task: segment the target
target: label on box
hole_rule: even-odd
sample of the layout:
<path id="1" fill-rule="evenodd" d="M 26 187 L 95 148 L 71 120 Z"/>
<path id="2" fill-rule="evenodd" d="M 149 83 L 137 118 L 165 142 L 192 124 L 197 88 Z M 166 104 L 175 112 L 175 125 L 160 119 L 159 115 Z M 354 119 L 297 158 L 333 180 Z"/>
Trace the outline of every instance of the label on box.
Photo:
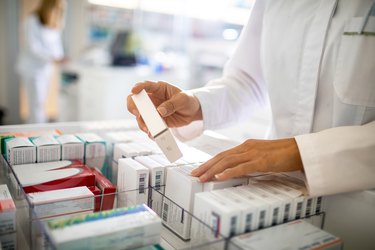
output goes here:
<path id="1" fill-rule="evenodd" d="M 85 187 L 79 187 L 64 189 L 34 193 L 29 193 L 28 196 L 30 200 L 33 205 L 33 210 L 38 219 L 59 216 L 90 211 L 94 211 L 94 195 L 88 188 L 84 186 Z"/>
<path id="2" fill-rule="evenodd" d="M 2 184 L 1 186 L 0 184 L 0 233 L 5 233 L 12 232 L 16 230 L 16 222 L 15 218 L 16 214 L 16 208 L 13 200 L 11 196 L 8 188 L 6 184 Z"/>
<path id="3" fill-rule="evenodd" d="M 20 137 L 16 138 L 12 138 L 8 139 L 5 140 L 7 155 L 7 160 L 11 166 L 14 165 L 32 163 L 36 162 L 36 147 L 31 142 L 28 138 Z"/>

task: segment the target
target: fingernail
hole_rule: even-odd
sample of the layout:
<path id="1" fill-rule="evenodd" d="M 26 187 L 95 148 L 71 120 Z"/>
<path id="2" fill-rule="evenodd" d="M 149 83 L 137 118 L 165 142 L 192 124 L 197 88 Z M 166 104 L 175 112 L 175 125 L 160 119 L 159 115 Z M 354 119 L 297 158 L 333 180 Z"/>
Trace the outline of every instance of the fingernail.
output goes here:
<path id="1" fill-rule="evenodd" d="M 199 178 L 200 182 L 205 182 L 207 180 L 207 176 L 205 175 L 204 175 Z"/>
<path id="2" fill-rule="evenodd" d="M 197 170 L 195 168 L 193 171 L 192 169 L 191 175 L 194 176 L 196 174 Z"/>
<path id="3" fill-rule="evenodd" d="M 221 174 L 217 174 L 215 175 L 215 179 L 219 180 L 223 175 L 222 172 Z"/>
<path id="4" fill-rule="evenodd" d="M 159 107 L 157 108 L 159 112 L 162 116 L 165 116 L 167 113 L 167 109 L 164 107 Z"/>

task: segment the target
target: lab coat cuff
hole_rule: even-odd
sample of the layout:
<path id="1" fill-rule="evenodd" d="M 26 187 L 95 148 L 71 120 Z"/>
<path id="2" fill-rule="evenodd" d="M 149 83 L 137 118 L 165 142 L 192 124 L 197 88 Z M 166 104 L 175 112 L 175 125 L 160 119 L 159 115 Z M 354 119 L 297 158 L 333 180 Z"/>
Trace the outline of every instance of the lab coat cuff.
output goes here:
<path id="1" fill-rule="evenodd" d="M 324 183 L 326 178 L 323 175 L 323 173 L 320 168 L 322 166 L 319 159 L 319 156 L 315 149 L 317 146 L 311 134 L 304 135 L 294 136 L 297 143 L 303 164 L 305 176 L 306 176 L 306 185 L 310 196 L 314 197 L 319 196 L 325 193 L 324 189 L 327 185 Z"/>

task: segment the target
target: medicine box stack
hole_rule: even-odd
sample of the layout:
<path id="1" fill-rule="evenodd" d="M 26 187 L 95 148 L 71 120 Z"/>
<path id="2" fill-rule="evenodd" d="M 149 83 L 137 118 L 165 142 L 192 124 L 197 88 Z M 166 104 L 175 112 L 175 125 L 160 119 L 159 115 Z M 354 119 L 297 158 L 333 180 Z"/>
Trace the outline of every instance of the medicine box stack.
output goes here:
<path id="1" fill-rule="evenodd" d="M 148 203 L 148 195 L 149 173 L 149 169 L 142 165 L 136 161 L 130 158 L 126 158 L 124 159 L 119 159 L 118 172 L 118 178 L 117 182 L 118 190 L 118 207 L 121 207 Z"/>
<path id="2" fill-rule="evenodd" d="M 154 245 L 160 243 L 161 223 L 160 218 L 149 208 L 145 204 L 132 207 L 115 209 L 110 211 L 104 211 L 92 214 L 71 217 L 66 219 L 54 220 L 47 222 L 47 230 L 56 249 L 131 249 Z"/>
<path id="3" fill-rule="evenodd" d="M 61 160 L 81 160 L 83 163 L 84 157 L 84 143 L 75 136 L 70 134 L 67 135 L 63 135 L 56 137 L 56 139 L 61 145 Z"/>
<path id="4" fill-rule="evenodd" d="M 0 184 L 0 234 L 8 233 L 16 231 L 16 208 L 13 200 L 8 188 L 6 184 L 2 184 L 1 186 Z"/>
<path id="5" fill-rule="evenodd" d="M 6 155 L 8 163 L 12 166 L 13 165 L 32 163 L 36 163 L 36 147 L 28 138 L 24 137 L 17 137 L 13 138 L 9 138 L 4 141 L 4 142 L 6 146 Z"/>
<path id="6" fill-rule="evenodd" d="M 215 233 L 228 237 L 283 223 L 297 219 L 310 216 L 321 212 L 322 207 L 317 205 L 317 199 L 310 197 L 304 195 L 303 187 L 295 183 L 293 178 L 282 175 L 271 175 L 259 177 L 249 179 L 249 184 L 220 190 L 196 194 L 195 198 L 193 214 L 216 230 Z M 199 233 L 200 229 L 199 226 L 193 225 L 192 230 L 196 230 L 192 233 Z M 308 207 L 311 212 L 307 214 L 304 208 Z M 227 207 L 231 208 L 229 211 Z"/>
<path id="7" fill-rule="evenodd" d="M 238 236 L 232 238 L 228 248 L 231 250 L 259 250 L 266 249 L 270 250 L 277 249 L 307 249 L 338 250 L 342 249 L 343 243 L 339 238 L 312 225 L 302 220 L 295 221 L 273 227 L 258 231 Z"/>
<path id="8" fill-rule="evenodd" d="M 53 136 L 49 135 L 44 135 L 46 136 L 33 137 L 29 138 L 32 143 L 36 146 L 36 161 L 40 163 L 45 162 L 55 161 L 59 161 L 61 157 L 61 148 L 60 144 Z"/>
<path id="9" fill-rule="evenodd" d="M 84 144 L 84 162 L 87 166 L 97 168 L 101 171 L 105 170 L 106 148 L 106 144 L 105 140 L 96 134 L 92 133 L 81 133 L 76 135 Z"/>
<path id="10" fill-rule="evenodd" d="M 243 185 L 247 183 L 247 178 L 241 178 L 220 182 L 212 182 L 204 183 L 200 182 L 198 178 L 191 176 L 191 171 L 198 166 L 196 165 L 191 165 L 187 166 L 183 166 L 167 169 L 167 179 L 165 191 L 166 199 L 163 200 L 162 218 L 166 225 L 169 227 L 184 239 L 190 239 L 191 217 L 184 211 L 193 212 L 194 204 L 194 195 L 204 191 L 210 191 L 221 188 L 227 187 L 231 187 L 239 185 Z"/>
<path id="11" fill-rule="evenodd" d="M 59 216 L 71 215 L 80 213 L 93 212 L 94 210 L 94 196 L 92 192 L 85 186 L 63 189 L 42 192 L 32 193 L 28 193 L 28 198 L 32 204 L 33 214 L 37 219 L 47 219 Z"/>

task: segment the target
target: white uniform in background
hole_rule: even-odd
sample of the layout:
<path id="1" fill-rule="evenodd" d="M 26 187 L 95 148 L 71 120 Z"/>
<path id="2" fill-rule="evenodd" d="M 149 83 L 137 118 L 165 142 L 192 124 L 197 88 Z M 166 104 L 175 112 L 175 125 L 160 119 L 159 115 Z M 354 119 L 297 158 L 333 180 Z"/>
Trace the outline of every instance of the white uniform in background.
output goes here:
<path id="1" fill-rule="evenodd" d="M 53 61 L 59 59 L 63 58 L 63 51 L 61 34 L 61 30 L 48 28 L 41 24 L 38 17 L 34 15 L 27 17 L 25 31 L 25 49 L 21 52 L 18 65 L 18 70 L 25 85 L 28 97 L 29 111 L 29 123 L 42 123 L 47 121 L 45 110 L 45 104 L 47 97 L 49 84 L 51 80 L 53 65 Z"/>
<path id="2" fill-rule="evenodd" d="M 268 1 L 260 0 L 255 3 L 248 24 L 244 29 L 235 53 L 225 68 L 223 77 L 208 83 L 206 87 L 192 91 L 200 101 L 204 119 L 203 129 L 214 129 L 237 123 L 241 119 L 248 119 L 251 114 L 269 98 L 272 112 L 272 129 L 269 138 L 295 137 L 302 157 L 310 194 L 316 196 L 375 188 L 375 16 L 370 12 L 375 0 L 298 0 Z M 185 138 L 189 126 L 176 131 Z M 368 35 L 360 34 L 362 30 Z"/>

